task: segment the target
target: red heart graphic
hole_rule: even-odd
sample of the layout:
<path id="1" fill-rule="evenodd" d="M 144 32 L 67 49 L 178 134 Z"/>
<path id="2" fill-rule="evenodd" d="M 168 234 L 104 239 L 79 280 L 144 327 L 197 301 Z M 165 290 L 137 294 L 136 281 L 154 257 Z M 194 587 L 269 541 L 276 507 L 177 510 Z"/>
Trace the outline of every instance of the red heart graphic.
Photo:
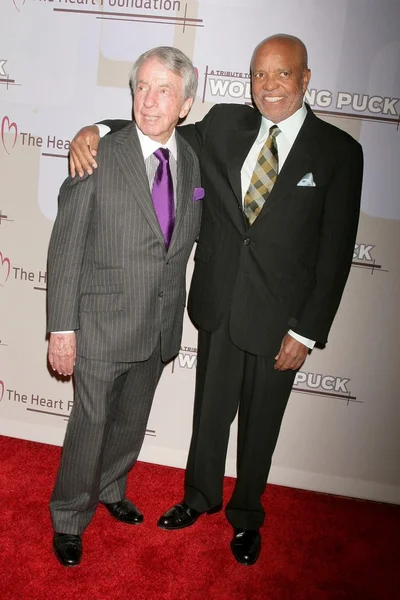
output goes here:
<path id="1" fill-rule="evenodd" d="M 1 138 L 3 146 L 8 154 L 11 154 L 7 147 L 4 135 L 6 133 L 13 133 L 14 137 L 11 150 L 13 149 L 16 143 L 18 134 L 18 128 L 15 122 L 10 122 L 8 116 L 5 116 L 2 121 L 1 126 Z"/>
<path id="2" fill-rule="evenodd" d="M 5 283 L 7 281 L 11 270 L 11 265 L 10 261 L 8 257 L 3 257 L 2 253 L 0 251 L 0 267 L 5 267 L 6 269 L 7 274 L 5 279 Z"/>
<path id="3" fill-rule="evenodd" d="M 0 401 L 2 400 L 4 393 L 5 385 L 4 387 L 4 382 L 0 380 Z"/>
<path id="4" fill-rule="evenodd" d="M 20 7 L 22 7 L 25 3 L 26 0 L 13 0 L 13 3 L 17 11 L 20 12 Z"/>

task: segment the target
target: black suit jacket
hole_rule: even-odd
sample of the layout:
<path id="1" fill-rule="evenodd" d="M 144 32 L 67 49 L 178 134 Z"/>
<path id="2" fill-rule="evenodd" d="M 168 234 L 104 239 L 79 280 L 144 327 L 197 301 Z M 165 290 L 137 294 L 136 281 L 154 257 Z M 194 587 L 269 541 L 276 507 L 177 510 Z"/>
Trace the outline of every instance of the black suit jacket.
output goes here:
<path id="1" fill-rule="evenodd" d="M 324 344 L 340 301 L 351 264 L 359 216 L 363 162 L 361 145 L 345 132 L 317 118 L 309 108 L 307 116 L 266 203 L 253 225 L 248 227 L 243 215 L 240 170 L 260 128 L 261 114 L 245 105 L 221 104 L 213 107 L 201 122 L 178 129 L 199 156 L 205 197 L 203 201 L 202 223 L 195 256 L 195 267 L 189 294 L 188 312 L 195 325 L 209 332 L 215 331 L 229 312 L 231 339 L 239 348 L 258 355 L 273 356 L 278 352 L 282 338 L 290 328 L 301 335 Z M 311 171 L 316 187 L 297 186 L 298 182 Z"/>

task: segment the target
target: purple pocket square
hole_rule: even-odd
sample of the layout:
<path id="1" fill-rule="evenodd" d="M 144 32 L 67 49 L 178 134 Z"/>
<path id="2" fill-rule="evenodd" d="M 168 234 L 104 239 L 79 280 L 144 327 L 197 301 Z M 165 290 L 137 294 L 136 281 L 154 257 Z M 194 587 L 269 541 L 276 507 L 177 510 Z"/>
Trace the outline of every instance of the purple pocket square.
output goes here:
<path id="1" fill-rule="evenodd" d="M 193 201 L 198 201 L 204 198 L 205 193 L 203 188 L 201 187 L 197 188 L 194 188 L 193 199 Z"/>

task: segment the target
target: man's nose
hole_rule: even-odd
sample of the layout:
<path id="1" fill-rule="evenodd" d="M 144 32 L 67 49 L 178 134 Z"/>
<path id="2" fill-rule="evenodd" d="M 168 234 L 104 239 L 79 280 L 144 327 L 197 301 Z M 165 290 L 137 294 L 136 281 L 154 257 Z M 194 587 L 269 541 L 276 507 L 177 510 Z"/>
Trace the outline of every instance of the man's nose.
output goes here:
<path id="1" fill-rule="evenodd" d="M 270 91 L 276 89 L 279 85 L 277 80 L 274 76 L 270 76 L 266 75 L 263 81 L 263 89 Z"/>
<path id="2" fill-rule="evenodd" d="M 144 105 L 148 108 L 149 108 L 156 105 L 157 103 L 156 98 L 156 94 L 154 90 L 151 89 L 147 91 L 147 92 L 144 99 Z"/>

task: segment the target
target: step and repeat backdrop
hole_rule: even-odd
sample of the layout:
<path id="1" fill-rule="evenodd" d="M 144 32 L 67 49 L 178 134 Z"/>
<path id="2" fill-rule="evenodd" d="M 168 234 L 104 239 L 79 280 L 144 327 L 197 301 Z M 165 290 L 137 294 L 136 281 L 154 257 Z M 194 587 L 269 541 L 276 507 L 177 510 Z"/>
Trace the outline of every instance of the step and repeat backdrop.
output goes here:
<path id="1" fill-rule="evenodd" d="M 72 382 L 58 380 L 47 370 L 45 330 L 46 262 L 48 242 L 56 212 L 58 190 L 68 171 L 67 158 L 70 140 L 81 126 L 106 118 L 131 118 L 131 101 L 128 83 L 130 67 L 140 53 L 156 45 L 175 45 L 192 57 L 199 76 L 198 96 L 188 120 L 200 120 L 215 102 L 251 103 L 249 62 L 254 46 L 269 34 L 284 32 L 299 36 L 308 47 L 312 77 L 306 99 L 320 117 L 351 133 L 364 147 L 365 169 L 361 219 L 348 284 L 326 348 L 313 351 L 297 375 L 275 456 L 270 481 L 274 483 L 400 504 L 400 277 L 398 265 L 400 254 L 400 30 L 400 3 L 395 0 L 283 0 L 273 3 L 262 0 L 2 0 L 0 10 L 0 434 L 61 445 L 73 401 Z M 166 368 L 158 388 L 141 456 L 142 460 L 184 467 L 190 438 L 197 345 L 196 332 L 186 316 L 181 352 Z M 235 423 L 232 430 L 226 473 L 235 475 Z M 190 262 L 186 276 L 189 284 L 193 266 Z"/>

